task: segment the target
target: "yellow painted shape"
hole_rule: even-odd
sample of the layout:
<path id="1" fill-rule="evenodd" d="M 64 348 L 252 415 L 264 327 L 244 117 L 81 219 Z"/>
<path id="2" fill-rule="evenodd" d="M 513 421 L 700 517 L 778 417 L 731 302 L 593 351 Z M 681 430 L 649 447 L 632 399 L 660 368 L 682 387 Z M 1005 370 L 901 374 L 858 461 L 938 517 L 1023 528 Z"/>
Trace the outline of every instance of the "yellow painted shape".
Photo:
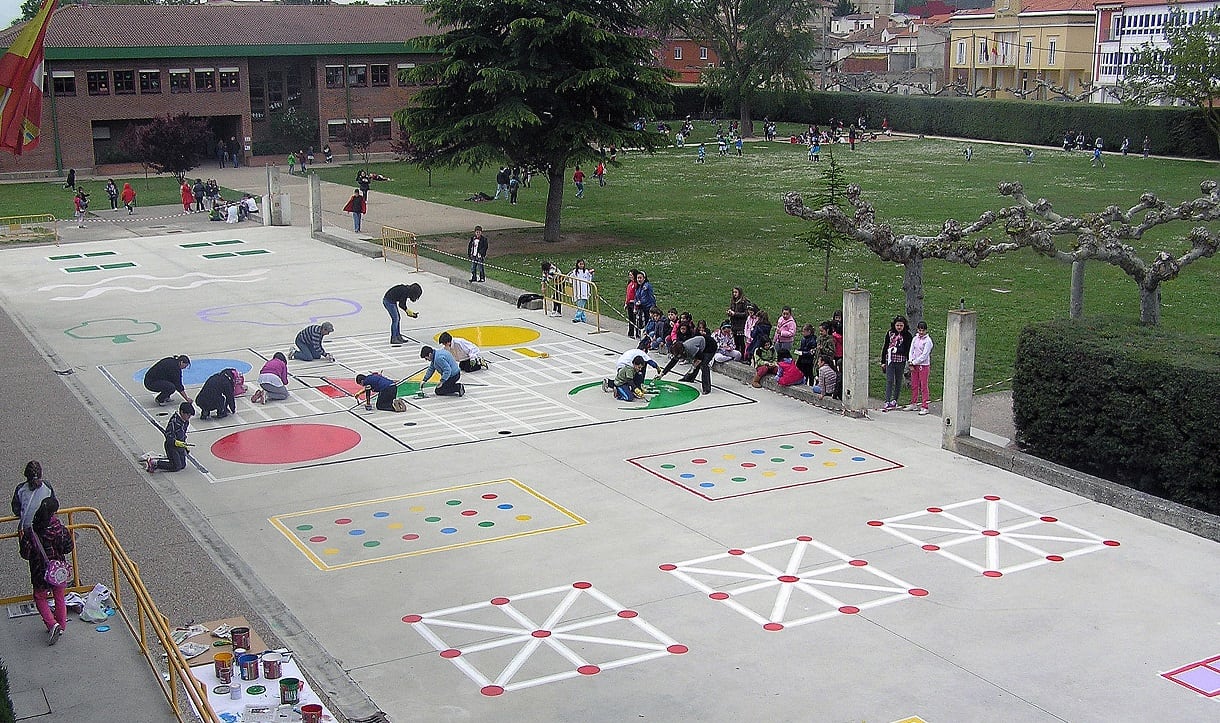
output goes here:
<path id="1" fill-rule="evenodd" d="M 837 463 L 832 461 L 827 461 L 822 464 L 826 467 L 833 467 L 837 466 Z"/>
<path id="2" fill-rule="evenodd" d="M 339 549 L 335 548 L 325 548 L 323 551 L 324 554 L 329 555 L 334 555 L 339 553 Z"/>
<path id="3" fill-rule="evenodd" d="M 775 477 L 777 473 L 775 471 L 771 470 L 767 470 L 761 474 L 765 477 Z"/>
<path id="4" fill-rule="evenodd" d="M 408 508 L 409 511 L 414 512 L 424 512 L 426 508 L 424 506 L 416 505 L 417 506 L 412 506 Z"/>
<path id="5" fill-rule="evenodd" d="M 841 453 L 844 451 L 840 448 L 831 448 L 828 450 L 830 453 L 837 454 Z"/>
<path id="6" fill-rule="evenodd" d="M 736 455 L 734 454 L 723 454 L 723 459 L 727 460 L 731 460 L 736 459 Z"/>
<path id="7" fill-rule="evenodd" d="M 906 718 L 895 721 L 892 723 L 928 723 L 918 716 L 912 716 Z"/>
<path id="8" fill-rule="evenodd" d="M 509 346 L 523 344 L 536 340 L 540 337 L 540 332 L 524 327 L 495 325 L 482 325 L 449 329 L 451 336 L 464 338 L 481 347 Z M 439 333 L 434 338 L 439 338 Z"/>
<path id="9" fill-rule="evenodd" d="M 397 522 L 387 524 L 387 529 L 394 530 L 398 530 L 403 528 L 405 524 Z"/>
<path id="10" fill-rule="evenodd" d="M 720 474 L 726 472 L 725 468 L 719 467 L 715 467 L 717 468 L 711 468 L 711 472 L 716 474 Z"/>
<path id="11" fill-rule="evenodd" d="M 535 358 L 541 358 L 543 354 L 527 347 L 514 347 L 512 350 L 524 356 Z"/>
<path id="12" fill-rule="evenodd" d="M 529 515 L 519 515 L 514 518 L 519 521 L 529 521 L 533 517 Z"/>

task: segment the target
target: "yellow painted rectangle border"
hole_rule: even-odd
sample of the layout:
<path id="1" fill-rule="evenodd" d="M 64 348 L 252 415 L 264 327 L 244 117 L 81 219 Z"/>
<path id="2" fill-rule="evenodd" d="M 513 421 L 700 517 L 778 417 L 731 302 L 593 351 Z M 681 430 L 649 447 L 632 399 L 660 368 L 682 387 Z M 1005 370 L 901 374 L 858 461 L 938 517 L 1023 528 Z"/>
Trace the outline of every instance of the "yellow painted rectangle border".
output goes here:
<path id="1" fill-rule="evenodd" d="M 272 516 L 269 521 L 320 570 L 327 571 L 343 569 L 446 550 L 455 549 L 528 536 L 585 525 L 587 521 L 520 482 L 511 478 L 499 479 L 396 496 L 330 506 Z M 418 497 L 462 490 L 506 482 L 512 484 L 521 491 L 534 497 L 572 520 L 571 523 L 490 538 L 477 541 L 457 543 L 336 565 L 329 565 L 307 548 L 291 530 L 286 521 L 290 519 L 323 512 L 349 509 Z"/>

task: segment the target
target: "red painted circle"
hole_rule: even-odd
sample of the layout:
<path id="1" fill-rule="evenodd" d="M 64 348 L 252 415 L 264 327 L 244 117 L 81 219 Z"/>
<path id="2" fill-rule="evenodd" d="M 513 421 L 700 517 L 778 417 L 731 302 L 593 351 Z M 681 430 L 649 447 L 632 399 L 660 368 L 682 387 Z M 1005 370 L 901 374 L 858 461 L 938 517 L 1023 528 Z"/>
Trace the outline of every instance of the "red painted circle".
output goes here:
<path id="1" fill-rule="evenodd" d="M 1044 522 L 1051 523 L 1058 522 L 1058 519 L 1052 516 L 1043 516 L 1039 519 Z"/>
<path id="2" fill-rule="evenodd" d="M 753 468 L 757 466 L 755 463 L 751 463 L 747 462 L 748 463 L 742 463 L 740 466 L 743 468 Z"/>
<path id="3" fill-rule="evenodd" d="M 930 513 L 939 513 L 943 512 L 943 509 L 938 507 L 929 507 L 926 511 Z"/>
<path id="4" fill-rule="evenodd" d="M 926 589 L 918 588 L 913 588 L 907 591 L 911 596 L 921 597 L 926 596 L 930 593 Z"/>
<path id="5" fill-rule="evenodd" d="M 794 466 L 791 470 L 798 472 L 803 472 L 808 471 L 808 468 L 803 466 Z"/>
<path id="6" fill-rule="evenodd" d="M 1001 499 L 999 496 L 991 495 L 985 495 L 983 499 L 984 499 L 988 501 L 998 501 Z"/>
<path id="7" fill-rule="evenodd" d="M 361 443 L 361 435 L 354 430 L 341 426 L 325 424 L 277 424 L 269 426 L 235 432 L 219 439 L 210 448 L 212 454 L 221 459 L 237 463 L 266 465 L 296 463 L 322 459 L 346 452 Z"/>
<path id="8" fill-rule="evenodd" d="M 676 565 L 666 563 L 668 564 L 663 564 L 659 566 L 659 569 L 666 571 L 672 571 L 677 569 Z"/>
<path id="9" fill-rule="evenodd" d="M 577 668 L 577 672 L 582 675 L 594 675 L 602 671 L 599 666 L 593 665 L 585 665 Z"/>
<path id="10" fill-rule="evenodd" d="M 314 536 L 309 538 L 309 541 L 315 543 L 321 543 L 326 541 L 328 539 L 324 536 Z"/>
<path id="11" fill-rule="evenodd" d="M 800 578 L 796 576 L 788 575 L 782 575 L 777 578 L 780 582 L 789 583 L 793 583 L 798 582 Z"/>
<path id="12" fill-rule="evenodd" d="M 725 600 L 730 597 L 728 593 L 720 592 L 714 592 L 709 594 L 709 598 L 715 600 Z"/>
<path id="13" fill-rule="evenodd" d="M 413 614 L 402 617 L 402 622 L 410 624 L 417 623 L 422 621 L 422 616 Z"/>
<path id="14" fill-rule="evenodd" d="M 419 539 L 419 535 L 414 533 L 409 533 L 402 536 L 402 539 L 408 541 Z"/>
<path id="15" fill-rule="evenodd" d="M 796 539 L 803 542 L 808 542 L 812 541 L 813 538 L 810 536 L 798 536 Z"/>
<path id="16" fill-rule="evenodd" d="M 354 521 L 349 518 L 339 518 L 334 521 L 335 524 L 340 525 L 346 525 L 350 524 Z"/>
<path id="17" fill-rule="evenodd" d="M 667 646 L 666 651 L 672 654 L 685 654 L 690 649 L 686 646 L 678 644 Z"/>
<path id="18" fill-rule="evenodd" d="M 854 606 L 847 605 L 842 607 L 838 608 L 839 612 L 846 614 L 856 614 L 860 612 L 859 608 Z"/>
<path id="19" fill-rule="evenodd" d="M 773 631 L 778 631 L 783 630 L 784 626 L 780 623 L 770 622 L 763 625 L 764 630 Z"/>
<path id="20" fill-rule="evenodd" d="M 463 510 L 460 514 L 467 517 L 474 516 L 478 514 L 476 510 Z"/>
<path id="21" fill-rule="evenodd" d="M 929 551 L 937 551 L 941 548 L 937 545 L 931 544 L 926 544 L 922 546 L 922 550 Z"/>
<path id="22" fill-rule="evenodd" d="M 1002 572 L 991 570 L 987 570 L 982 573 L 985 577 L 997 578 L 1002 576 Z"/>
<path id="23" fill-rule="evenodd" d="M 745 554 L 743 550 L 739 549 L 731 549 L 727 551 L 729 555 L 739 556 Z"/>
<path id="24" fill-rule="evenodd" d="M 540 638 L 544 638 L 548 637 L 552 634 L 551 631 L 543 630 L 536 630 L 531 633 L 531 637 Z"/>
<path id="25" fill-rule="evenodd" d="M 868 565 L 867 561 L 859 559 L 855 559 L 848 562 L 849 565 L 857 567 L 862 567 Z"/>
<path id="26" fill-rule="evenodd" d="M 884 522 L 876 520 L 866 522 L 870 526 L 879 527 L 884 525 Z"/>
<path id="27" fill-rule="evenodd" d="M 700 458 L 696 458 L 691 460 L 693 464 L 706 464 L 708 460 Z"/>
<path id="28" fill-rule="evenodd" d="M 822 444 L 822 440 L 810 440 L 808 443 L 811 445 L 818 445 Z"/>
<path id="29" fill-rule="evenodd" d="M 1117 541 L 1111 540 L 1106 540 L 1101 543 L 1106 546 L 1115 547 L 1119 546 L 1121 544 Z"/>
<path id="30" fill-rule="evenodd" d="M 1000 532 L 995 530 L 983 530 L 981 533 L 982 535 L 992 537 L 1000 535 Z"/>
<path id="31" fill-rule="evenodd" d="M 483 695 L 491 697 L 498 696 L 505 692 L 503 687 L 495 685 L 489 685 L 480 689 L 480 691 Z"/>
<path id="32" fill-rule="evenodd" d="M 494 605 L 504 605 L 510 603 L 509 598 L 505 597 L 497 597 L 490 600 L 490 603 Z"/>
<path id="33" fill-rule="evenodd" d="M 631 610 L 623 610 L 617 613 L 618 617 L 627 619 L 634 618 L 638 616 L 638 612 Z"/>
<path id="34" fill-rule="evenodd" d="M 591 583 L 587 582 L 575 582 L 573 585 L 574 588 L 579 589 L 587 589 L 592 587 Z"/>
<path id="35" fill-rule="evenodd" d="M 440 656 L 443 658 L 450 659 L 458 657 L 461 655 L 461 651 L 456 649 L 448 649 L 440 652 Z"/>
<path id="36" fill-rule="evenodd" d="M 498 495 L 493 493 L 490 493 L 482 495 L 482 499 L 491 500 L 497 499 Z"/>
<path id="37" fill-rule="evenodd" d="M 1055 562 L 1061 562 L 1065 559 L 1063 556 L 1057 555 L 1051 554 L 1053 555 L 1047 555 L 1046 558 L 1048 561 Z"/>

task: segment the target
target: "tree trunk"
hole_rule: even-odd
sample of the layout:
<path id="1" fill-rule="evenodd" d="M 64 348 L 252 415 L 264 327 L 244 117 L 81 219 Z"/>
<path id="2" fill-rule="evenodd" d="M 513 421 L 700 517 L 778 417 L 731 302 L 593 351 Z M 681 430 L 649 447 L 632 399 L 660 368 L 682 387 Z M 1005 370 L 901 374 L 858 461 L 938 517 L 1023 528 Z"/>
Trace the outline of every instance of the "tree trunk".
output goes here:
<path id="1" fill-rule="evenodd" d="M 745 138 L 754 136 L 752 116 L 752 109 L 748 100 L 743 99 L 740 104 L 739 133 L 741 137 Z"/>
<path id="2" fill-rule="evenodd" d="M 923 318 L 923 303 L 924 299 L 922 273 L 922 256 L 916 256 L 904 264 L 904 272 L 903 287 L 905 298 L 905 314 L 908 320 L 907 329 L 912 331 Z"/>
<path id="3" fill-rule="evenodd" d="M 547 179 L 549 185 L 546 204 L 543 242 L 554 243 L 561 241 L 560 227 L 565 181 L 564 177 L 566 169 L 562 163 L 552 163 L 547 173 Z"/>
<path id="4" fill-rule="evenodd" d="M 828 246 L 825 251 L 824 274 L 824 278 L 823 291 L 826 292 L 829 290 L 829 281 L 831 258 L 831 250 Z"/>
<path id="5" fill-rule="evenodd" d="M 1076 261 L 1072 263 L 1071 272 L 1069 311 L 1070 318 L 1075 319 L 1081 318 L 1083 314 L 1084 294 L 1085 266 L 1084 261 Z"/>
<path id="6" fill-rule="evenodd" d="M 1152 326 L 1159 325 L 1161 307 L 1160 282 L 1153 282 L 1149 287 L 1140 286 L 1140 319 L 1142 325 Z"/>

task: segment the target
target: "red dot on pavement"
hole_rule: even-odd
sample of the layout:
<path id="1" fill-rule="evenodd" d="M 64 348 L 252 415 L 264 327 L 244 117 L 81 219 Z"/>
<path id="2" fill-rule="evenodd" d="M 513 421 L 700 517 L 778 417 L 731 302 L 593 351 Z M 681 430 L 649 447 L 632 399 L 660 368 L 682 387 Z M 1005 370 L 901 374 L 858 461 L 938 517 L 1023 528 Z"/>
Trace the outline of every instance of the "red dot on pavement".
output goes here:
<path id="1" fill-rule="evenodd" d="M 877 520 L 873 520 L 866 523 L 870 526 L 878 527 L 884 525 L 884 522 Z"/>
<path id="2" fill-rule="evenodd" d="M 551 631 L 545 630 L 536 630 L 531 633 L 531 637 L 540 638 L 544 638 L 548 637 L 552 634 Z"/>
<path id="3" fill-rule="evenodd" d="M 985 536 L 991 536 L 989 537 L 999 536 L 1001 532 L 994 530 L 983 530 L 981 534 Z"/>
<path id="4" fill-rule="evenodd" d="M 1058 522 L 1058 518 L 1051 516 L 1043 516 L 1039 519 L 1044 522 L 1051 523 Z"/>
<path id="5" fill-rule="evenodd" d="M 495 685 L 491 685 L 481 688 L 480 692 L 484 695 L 490 697 L 499 696 L 505 692 L 503 687 Z"/>
<path id="6" fill-rule="evenodd" d="M 939 513 L 943 512 L 943 509 L 938 507 L 930 507 L 925 510 L 930 513 Z"/>
<path id="7" fill-rule="evenodd" d="M 666 649 L 668 653 L 675 654 L 683 654 L 689 651 L 689 647 L 679 644 L 675 644 L 667 647 Z"/>
<path id="8" fill-rule="evenodd" d="M 602 671 L 599 666 L 593 665 L 585 665 L 577 668 L 577 672 L 583 675 L 594 675 Z"/>
<path id="9" fill-rule="evenodd" d="M 456 649 L 448 649 L 440 652 L 440 656 L 443 658 L 450 659 L 458 657 L 461 655 L 461 651 Z"/>
<path id="10" fill-rule="evenodd" d="M 708 595 L 710 599 L 719 600 L 724 600 L 730 597 L 728 593 L 720 592 L 714 592 Z"/>
<path id="11" fill-rule="evenodd" d="M 697 459 L 692 459 L 692 463 L 695 464 L 706 464 L 708 460 L 700 458 L 695 458 Z"/>
<path id="12" fill-rule="evenodd" d="M 784 626 L 780 623 L 770 622 L 763 625 L 764 630 L 773 631 L 778 631 L 783 630 Z"/>
<path id="13" fill-rule="evenodd" d="M 328 539 L 324 536 L 314 536 L 309 538 L 309 542 L 318 543 L 324 542 Z"/>
<path id="14" fill-rule="evenodd" d="M 1002 573 L 999 571 L 991 570 L 987 570 L 982 573 L 985 577 L 997 578 L 1002 576 Z"/>
<path id="15" fill-rule="evenodd" d="M 789 583 L 793 583 L 799 581 L 800 577 L 789 575 L 782 575 L 777 578 L 780 582 Z"/>
<path id="16" fill-rule="evenodd" d="M 798 472 L 804 472 L 808 471 L 808 468 L 804 466 L 794 466 L 791 470 Z"/>
<path id="17" fill-rule="evenodd" d="M 729 555 L 739 556 L 745 554 L 743 550 L 737 549 L 731 549 L 727 551 Z"/>
<path id="18" fill-rule="evenodd" d="M 859 559 L 856 559 L 849 561 L 849 565 L 856 567 L 860 567 L 867 566 L 867 561 Z"/>
<path id="19" fill-rule="evenodd" d="M 860 612 L 858 607 L 848 605 L 838 608 L 839 612 L 846 614 L 856 614 Z"/>
<path id="20" fill-rule="evenodd" d="M 476 510 L 463 510 L 460 514 L 463 516 L 474 516 L 478 514 Z"/>
<path id="21" fill-rule="evenodd" d="M 1001 499 L 999 496 L 991 495 L 985 495 L 983 499 L 984 499 L 988 501 L 998 501 Z"/>
<path id="22" fill-rule="evenodd" d="M 929 551 L 936 551 L 940 549 L 939 545 L 931 544 L 926 544 L 922 546 L 922 550 Z"/>
<path id="23" fill-rule="evenodd" d="M 666 563 L 668 564 L 663 564 L 659 566 L 659 569 L 666 571 L 672 571 L 677 569 L 676 565 Z"/>
<path id="24" fill-rule="evenodd" d="M 743 463 L 742 462 L 741 467 L 746 468 L 753 468 L 757 466 L 755 463 L 751 463 L 747 462 L 748 463 Z"/>
<path id="25" fill-rule="evenodd" d="M 402 536 L 402 539 L 406 541 L 411 541 L 419 539 L 419 534 L 409 533 Z"/>
<path id="26" fill-rule="evenodd" d="M 587 589 L 592 587 L 591 583 L 587 582 L 573 582 L 573 587 L 577 589 Z"/>
<path id="27" fill-rule="evenodd" d="M 1047 555 L 1046 558 L 1048 561 L 1057 562 L 1061 562 L 1065 559 L 1063 556 L 1057 555 L 1051 554 L 1053 555 Z"/>
<path id="28" fill-rule="evenodd" d="M 638 612 L 631 610 L 623 610 L 617 613 L 618 617 L 627 619 L 634 618 L 638 616 Z"/>
<path id="29" fill-rule="evenodd" d="M 803 542 L 808 542 L 812 541 L 813 538 L 810 536 L 798 536 L 796 539 Z"/>
<path id="30" fill-rule="evenodd" d="M 490 500 L 497 499 L 498 495 L 493 493 L 490 493 L 482 495 L 482 499 Z"/>
<path id="31" fill-rule="evenodd" d="M 509 598 L 505 597 L 497 597 L 490 600 L 490 603 L 494 605 L 504 605 L 510 602 Z"/>
<path id="32" fill-rule="evenodd" d="M 414 615 L 407 615 L 402 618 L 402 621 L 405 623 L 411 624 L 419 622 L 422 620 L 422 616 L 412 614 Z"/>
<path id="33" fill-rule="evenodd" d="M 1117 541 L 1111 540 L 1106 540 L 1101 543 L 1106 546 L 1115 547 L 1119 546 L 1121 544 Z"/>
<path id="34" fill-rule="evenodd" d="M 921 597 L 926 596 L 930 593 L 926 589 L 918 588 L 913 588 L 907 591 L 911 596 Z"/>
<path id="35" fill-rule="evenodd" d="M 342 525 L 346 525 L 351 523 L 353 521 L 349 518 L 340 518 L 335 520 L 335 524 Z"/>

